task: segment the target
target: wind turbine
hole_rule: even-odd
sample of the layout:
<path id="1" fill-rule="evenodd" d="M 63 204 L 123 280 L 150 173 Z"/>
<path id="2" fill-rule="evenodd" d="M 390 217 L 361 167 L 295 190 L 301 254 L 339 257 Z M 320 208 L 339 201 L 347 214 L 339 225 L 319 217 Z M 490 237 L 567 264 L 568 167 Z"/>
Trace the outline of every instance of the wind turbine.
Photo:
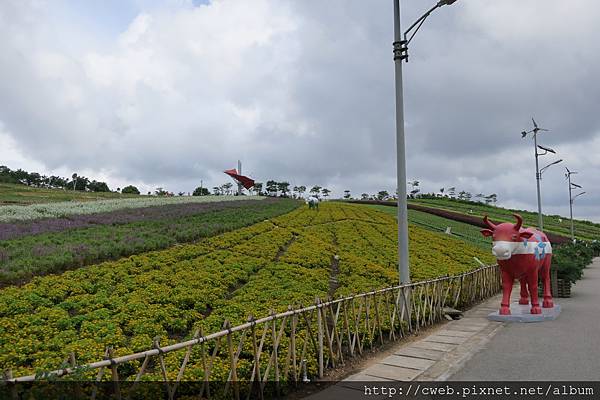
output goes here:
<path id="1" fill-rule="evenodd" d="M 539 162 L 538 157 L 550 153 L 557 154 L 554 150 L 547 147 L 537 145 L 537 133 L 544 131 L 550 131 L 544 128 L 540 128 L 532 116 L 533 129 L 526 131 L 521 131 L 522 138 L 525 138 L 529 133 L 533 133 L 535 155 L 536 171 L 537 191 L 538 213 L 538 227 L 540 231 L 543 231 L 543 222 L 541 202 L 541 192 L 540 188 L 541 172 L 539 168 Z M 551 165 L 557 164 L 562 160 L 551 163 L 542 169 L 545 169 Z M 543 153 L 538 152 L 538 148 L 544 151 Z"/>
<path id="2" fill-rule="evenodd" d="M 564 177 L 568 180 L 569 190 L 570 215 L 571 223 L 571 237 L 573 242 L 575 242 L 574 230 L 573 215 L 573 205 L 575 198 L 582 195 L 587 192 L 582 192 L 572 197 L 572 189 L 575 188 L 582 189 L 582 186 L 571 182 L 570 176 L 578 173 L 574 171 L 570 171 L 567 167 L 565 167 L 567 172 Z"/>

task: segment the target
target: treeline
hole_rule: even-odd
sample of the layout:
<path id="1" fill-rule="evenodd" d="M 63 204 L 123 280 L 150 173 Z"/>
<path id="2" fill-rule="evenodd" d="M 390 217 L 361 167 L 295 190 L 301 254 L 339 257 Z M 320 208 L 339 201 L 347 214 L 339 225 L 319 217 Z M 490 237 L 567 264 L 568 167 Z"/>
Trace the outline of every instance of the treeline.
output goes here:
<path id="1" fill-rule="evenodd" d="M 6 166 L 0 166 L 0 183 L 4 183 L 21 184 L 33 187 L 84 191 L 99 192 L 110 192 L 111 190 L 105 182 L 91 180 L 87 177 L 74 174 L 71 179 L 53 175 L 48 176 L 35 172 L 29 172 L 21 169 L 13 170 Z"/>
<path id="2" fill-rule="evenodd" d="M 305 195 L 312 196 L 319 198 L 327 198 L 330 194 L 332 190 L 316 185 L 309 188 L 303 185 L 293 186 L 287 181 L 279 182 L 273 180 L 269 180 L 265 183 L 257 181 L 249 191 L 252 194 L 257 194 L 262 196 L 292 198 L 304 198 Z M 211 192 L 208 188 L 202 187 L 197 187 L 192 194 L 195 196 L 212 195 L 233 195 L 237 194 L 237 187 L 232 183 L 226 183 L 222 185 L 213 187 Z"/>
<path id="3" fill-rule="evenodd" d="M 461 191 L 457 193 L 456 187 L 440 188 L 439 192 L 435 193 L 422 193 L 420 187 L 419 188 L 420 182 L 417 180 L 413 180 L 406 183 L 413 188 L 407 194 L 407 199 L 434 199 L 443 198 L 470 203 L 484 203 L 490 205 L 494 205 L 498 202 L 498 197 L 496 193 L 494 193 L 487 195 L 480 193 L 474 195 L 467 191 Z M 362 193 L 359 200 L 373 200 L 382 201 L 397 200 L 397 193 L 391 194 L 387 190 L 382 190 L 375 194 Z M 345 199 L 351 199 L 350 191 L 346 189 L 344 196 Z"/>

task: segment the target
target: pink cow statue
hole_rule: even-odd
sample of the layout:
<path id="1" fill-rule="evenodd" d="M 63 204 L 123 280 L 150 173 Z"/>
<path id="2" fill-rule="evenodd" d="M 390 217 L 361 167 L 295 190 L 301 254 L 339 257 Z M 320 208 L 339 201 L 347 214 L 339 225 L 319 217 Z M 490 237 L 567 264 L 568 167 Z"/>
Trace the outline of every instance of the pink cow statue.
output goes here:
<path id="1" fill-rule="evenodd" d="M 520 279 L 520 297 L 519 304 L 525 305 L 529 303 L 529 295 L 531 299 L 531 314 L 542 314 L 538 299 L 538 275 L 541 275 L 543 286 L 543 308 L 550 308 L 554 307 L 550 286 L 550 271 L 552 252 L 552 247 L 547 237 L 543 232 L 530 228 L 522 229 L 522 217 L 517 214 L 513 214 L 517 221 L 517 224 L 507 223 L 493 224 L 485 215 L 483 221 L 490 228 L 481 230 L 482 235 L 493 238 L 493 245 L 492 252 L 497 259 L 502 275 L 503 295 L 499 315 L 510 315 L 510 298 L 514 279 Z"/>

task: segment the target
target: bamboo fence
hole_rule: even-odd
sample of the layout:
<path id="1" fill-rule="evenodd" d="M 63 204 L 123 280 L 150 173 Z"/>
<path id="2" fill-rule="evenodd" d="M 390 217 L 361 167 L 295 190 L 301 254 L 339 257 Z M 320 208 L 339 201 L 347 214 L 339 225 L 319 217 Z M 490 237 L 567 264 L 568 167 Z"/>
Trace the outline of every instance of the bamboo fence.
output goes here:
<path id="1" fill-rule="evenodd" d="M 462 274 L 397 286 L 327 301 L 316 300 L 314 305 L 293 309 L 258 319 L 250 317 L 247 323 L 232 327 L 226 320 L 221 331 L 206 335 L 196 332 L 192 339 L 161 347 L 157 339 L 151 350 L 113 358 L 112 349 L 107 347 L 104 360 L 85 365 L 77 366 L 74 354 L 70 354 L 65 368 L 45 373 L 14 378 L 9 370 L 5 372 L 5 383 L 30 382 L 69 376 L 86 371 L 94 371 L 95 382 L 113 382 L 117 399 L 121 397 L 119 382 L 135 387 L 150 370 L 161 375 L 169 399 L 175 398 L 176 393 L 189 378 L 185 372 L 192 356 L 197 357 L 202 376 L 194 394 L 206 398 L 261 398 L 317 378 L 323 378 L 328 369 L 343 366 L 349 360 L 390 341 L 399 340 L 439 321 L 444 317 L 444 307 L 464 309 L 498 292 L 502 288 L 498 265 L 484 267 Z M 165 360 L 167 354 L 176 352 L 180 358 L 177 370 L 169 372 Z M 216 371 L 216 364 L 226 367 Z M 93 391 L 89 397 L 94 398 L 97 394 Z M 132 374 L 132 364 L 137 372 Z"/>

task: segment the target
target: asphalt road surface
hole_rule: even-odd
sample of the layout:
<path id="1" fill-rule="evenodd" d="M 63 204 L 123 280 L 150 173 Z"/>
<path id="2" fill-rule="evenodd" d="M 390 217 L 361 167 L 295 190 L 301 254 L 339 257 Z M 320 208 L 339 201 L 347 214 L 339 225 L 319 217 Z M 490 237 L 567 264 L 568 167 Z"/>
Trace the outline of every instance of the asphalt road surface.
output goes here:
<path id="1" fill-rule="evenodd" d="M 584 270 L 584 278 L 572 286 L 572 297 L 567 299 L 555 299 L 555 303 L 561 304 L 562 312 L 556 320 L 536 323 L 509 323 L 494 336 L 484 349 L 475 354 L 459 371 L 450 377 L 449 381 L 480 381 L 511 380 L 518 381 L 541 380 L 600 380 L 600 258 L 596 258 L 593 263 Z"/>

